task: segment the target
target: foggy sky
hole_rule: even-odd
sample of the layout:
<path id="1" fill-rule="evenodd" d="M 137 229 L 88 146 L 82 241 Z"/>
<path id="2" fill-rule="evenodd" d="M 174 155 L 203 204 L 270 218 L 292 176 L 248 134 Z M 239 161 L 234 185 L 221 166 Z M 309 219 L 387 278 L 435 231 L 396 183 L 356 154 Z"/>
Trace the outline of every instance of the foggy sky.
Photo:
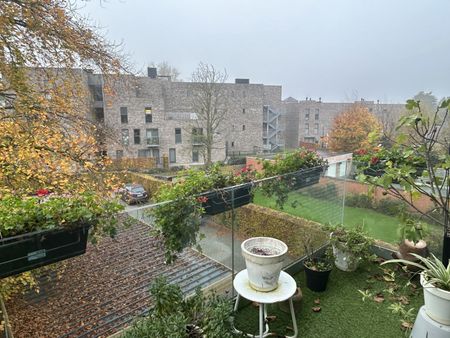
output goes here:
<path id="1" fill-rule="evenodd" d="M 107 0 L 91 0 L 81 9 L 81 13 L 90 17 L 95 24 L 105 27 L 103 31 L 110 40 L 123 43 L 123 47 L 138 70 L 143 70 L 151 62 L 167 61 L 181 71 L 181 76 L 186 82 L 200 61 L 211 63 L 220 68 L 226 68 L 231 83 L 235 77 L 250 78 L 251 83 L 277 84 L 283 86 L 283 97 L 293 96 L 298 99 L 322 97 L 324 101 L 346 101 L 362 98 L 387 102 L 403 102 L 421 90 L 431 91 L 439 98 L 450 95 L 450 27 L 449 23 L 450 1 L 446 0 L 257 0 Z"/>

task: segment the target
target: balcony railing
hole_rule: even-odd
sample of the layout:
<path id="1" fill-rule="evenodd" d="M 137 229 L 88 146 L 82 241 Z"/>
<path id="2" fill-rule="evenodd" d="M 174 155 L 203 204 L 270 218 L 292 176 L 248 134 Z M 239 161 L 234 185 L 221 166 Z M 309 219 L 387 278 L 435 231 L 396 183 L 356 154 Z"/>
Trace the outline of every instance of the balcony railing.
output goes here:
<path id="1" fill-rule="evenodd" d="M 149 146 L 159 146 L 160 143 L 159 136 L 150 136 L 152 137 L 147 137 L 146 142 L 148 147 Z"/>

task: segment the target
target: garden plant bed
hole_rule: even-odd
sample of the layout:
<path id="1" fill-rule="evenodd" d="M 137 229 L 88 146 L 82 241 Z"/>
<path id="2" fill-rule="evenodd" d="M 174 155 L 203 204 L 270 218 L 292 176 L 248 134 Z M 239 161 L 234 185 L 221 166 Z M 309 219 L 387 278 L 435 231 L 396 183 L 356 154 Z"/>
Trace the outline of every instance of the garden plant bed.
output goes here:
<path id="1" fill-rule="evenodd" d="M 304 270 L 294 276 L 303 293 L 300 309 L 296 314 L 299 330 L 299 337 L 317 338 L 352 337 L 373 337 L 396 338 L 406 336 L 402 328 L 402 317 L 398 314 L 394 314 L 388 307 L 405 299 L 400 297 L 406 295 L 410 303 L 403 306 L 407 309 L 413 308 L 412 313 L 412 323 L 423 302 L 422 290 L 418 281 L 414 278 L 413 282 L 417 289 L 410 286 L 403 288 L 408 279 L 397 272 L 395 282 L 387 282 L 389 278 L 377 264 L 369 264 L 361 267 L 353 273 L 342 272 L 335 268 L 331 273 L 326 292 L 319 293 L 313 292 L 306 288 L 306 284 Z M 258 334 L 258 309 L 251 304 L 239 310 L 235 318 L 235 324 L 238 329 L 251 334 Z M 271 331 L 283 335 L 293 335 L 290 314 L 280 311 L 277 303 L 268 307 L 268 316 L 277 316 L 270 324 Z M 394 296 L 390 296 L 388 290 L 394 283 L 401 286 Z M 372 296 L 362 300 L 363 296 L 358 290 L 364 291 L 368 289 Z M 319 312 L 314 312 L 313 307 L 321 308 Z"/>

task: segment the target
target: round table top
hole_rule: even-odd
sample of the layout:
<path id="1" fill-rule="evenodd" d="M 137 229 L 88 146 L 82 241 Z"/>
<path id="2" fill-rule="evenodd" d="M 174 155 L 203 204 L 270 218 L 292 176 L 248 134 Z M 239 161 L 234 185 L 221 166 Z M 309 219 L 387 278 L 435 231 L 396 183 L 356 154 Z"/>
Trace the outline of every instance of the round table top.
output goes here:
<path id="1" fill-rule="evenodd" d="M 277 289 L 267 292 L 258 291 L 252 288 L 249 283 L 247 269 L 241 271 L 236 275 L 234 280 L 233 285 L 237 293 L 248 300 L 260 303 L 269 304 L 284 301 L 288 299 L 294 295 L 296 291 L 297 286 L 295 281 L 290 275 L 283 271 L 281 271 Z"/>

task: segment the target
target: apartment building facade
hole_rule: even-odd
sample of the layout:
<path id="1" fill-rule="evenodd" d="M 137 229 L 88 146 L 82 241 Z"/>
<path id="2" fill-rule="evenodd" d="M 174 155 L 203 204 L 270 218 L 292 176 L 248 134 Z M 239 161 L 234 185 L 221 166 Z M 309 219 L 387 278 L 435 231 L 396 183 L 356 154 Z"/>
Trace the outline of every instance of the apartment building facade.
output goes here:
<path id="1" fill-rule="evenodd" d="M 163 156 L 167 156 L 171 165 L 200 163 L 204 162 L 204 146 L 200 140 L 205 131 L 197 114 L 194 110 L 195 90 L 198 90 L 198 84 L 190 82 L 173 82 L 165 77 L 157 77 L 155 69 L 150 68 L 147 77 L 134 77 L 123 75 L 108 80 L 109 95 L 104 87 L 102 75 L 90 74 L 88 82 L 93 98 L 91 110 L 93 119 L 102 122 L 111 135 L 116 135 L 115 139 L 108 138 L 105 144 L 107 154 L 112 158 L 120 158 L 153 157 L 158 160 Z M 225 100 L 225 116 L 213 136 L 212 161 L 225 160 L 229 152 L 246 152 L 273 151 L 282 147 L 283 141 L 281 115 L 282 106 L 281 93 L 281 86 L 272 86 L 250 83 L 245 79 L 237 79 L 235 83 L 220 84 Z M 264 125 L 264 116 L 268 117 L 270 111 L 270 136 L 268 124 Z"/>
<path id="2" fill-rule="evenodd" d="M 305 100 L 298 100 L 290 97 L 282 101 L 285 114 L 285 123 L 286 127 L 285 136 L 286 148 L 293 148 L 298 147 L 301 142 L 314 143 L 322 144 L 324 137 L 328 135 L 332 127 L 334 118 L 354 104 L 362 105 L 379 118 L 384 127 L 394 124 L 404 110 L 404 104 L 389 104 L 371 101 L 362 100 L 353 102 L 324 102 L 320 99 L 316 100 L 309 98 Z"/>

